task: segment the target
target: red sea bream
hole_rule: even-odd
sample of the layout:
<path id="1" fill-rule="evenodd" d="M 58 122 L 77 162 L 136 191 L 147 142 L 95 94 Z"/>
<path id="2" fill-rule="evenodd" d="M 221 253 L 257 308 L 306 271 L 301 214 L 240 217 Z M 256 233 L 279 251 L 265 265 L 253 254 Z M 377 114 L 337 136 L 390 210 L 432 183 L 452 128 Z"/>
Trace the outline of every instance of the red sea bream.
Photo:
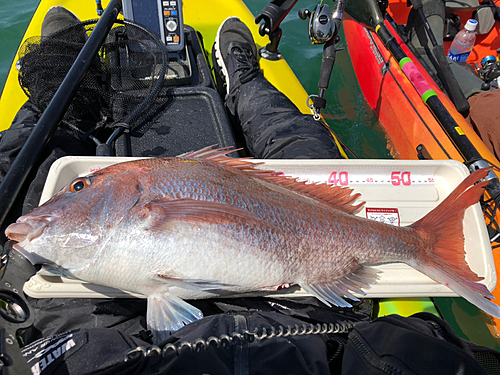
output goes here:
<path id="1" fill-rule="evenodd" d="M 201 312 L 183 300 L 248 292 L 276 290 L 295 283 L 328 305 L 351 306 L 343 297 L 354 299 L 377 280 L 377 273 L 371 265 L 396 262 L 406 263 L 448 287 L 488 313 L 500 318 L 500 308 L 490 301 L 493 297 L 465 261 L 463 227 L 464 210 L 478 201 L 487 182 L 475 183 L 487 175 L 486 170 L 477 171 L 467 178 L 436 208 L 423 218 L 408 227 L 397 227 L 355 216 L 363 205 L 354 203 L 359 197 L 351 189 L 298 182 L 270 171 L 256 169 L 250 160 L 227 157 L 231 150 L 206 148 L 180 157 L 147 159 L 117 164 L 73 181 L 49 201 L 11 224 L 6 231 L 7 237 L 20 242 L 14 246 L 34 263 L 40 263 L 66 276 L 142 294 L 148 297 L 147 323 L 160 339 L 166 333 L 202 317 Z"/>

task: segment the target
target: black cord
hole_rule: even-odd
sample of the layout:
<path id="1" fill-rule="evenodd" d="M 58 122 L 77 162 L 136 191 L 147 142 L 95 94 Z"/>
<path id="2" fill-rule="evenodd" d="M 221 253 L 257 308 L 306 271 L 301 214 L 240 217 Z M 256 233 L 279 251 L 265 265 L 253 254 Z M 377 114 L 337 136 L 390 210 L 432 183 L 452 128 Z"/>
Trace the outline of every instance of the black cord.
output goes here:
<path id="1" fill-rule="evenodd" d="M 150 93 L 134 110 L 124 121 L 120 121 L 120 124 L 115 124 L 118 126 L 105 143 L 110 146 L 114 140 L 120 136 L 131 123 L 137 119 L 142 112 L 157 95 L 163 86 L 169 60 L 166 47 L 151 30 L 144 26 L 130 21 L 120 21 L 119 23 L 125 25 L 130 25 L 146 33 L 156 44 L 161 54 L 161 58 L 163 62 L 161 70 L 158 74 L 158 78 Z M 122 124 L 126 124 L 128 126 L 119 126 Z"/>

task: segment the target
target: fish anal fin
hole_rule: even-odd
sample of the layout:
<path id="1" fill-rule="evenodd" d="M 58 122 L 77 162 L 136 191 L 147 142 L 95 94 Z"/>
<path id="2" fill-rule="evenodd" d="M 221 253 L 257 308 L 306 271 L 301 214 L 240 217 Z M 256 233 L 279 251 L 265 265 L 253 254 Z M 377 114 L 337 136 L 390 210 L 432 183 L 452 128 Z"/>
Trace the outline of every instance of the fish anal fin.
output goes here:
<path id="1" fill-rule="evenodd" d="M 361 266 L 354 271 L 343 276 L 336 280 L 325 283 L 299 283 L 300 286 L 307 292 L 313 295 L 328 306 L 335 305 L 341 307 L 351 307 L 353 306 L 342 297 L 344 297 L 356 301 L 360 300 L 353 294 L 366 295 L 362 288 L 369 288 L 371 284 L 375 283 L 378 279 L 378 271 L 372 267 L 366 266 Z"/>
<path id="2" fill-rule="evenodd" d="M 147 314 L 146 318 L 148 327 L 153 333 L 153 339 L 155 344 L 167 338 L 173 332 L 181 328 L 185 325 L 204 317 L 201 311 L 178 297 L 167 293 L 156 293 L 148 296 L 147 303 Z"/>
<path id="3" fill-rule="evenodd" d="M 142 209 L 144 218 L 150 218 L 150 226 L 147 230 L 156 231 L 160 231 L 169 227 L 172 222 L 177 221 L 195 222 L 213 224 L 220 224 L 231 223 L 245 225 L 258 225 L 263 226 L 267 224 L 251 212 L 237 207 L 221 203 L 206 201 L 195 200 L 186 198 L 173 200 L 166 198 L 162 198 L 146 204 Z"/>
<path id="4" fill-rule="evenodd" d="M 226 155 L 239 150 L 228 147 L 216 149 L 212 145 L 196 151 L 192 151 L 178 156 L 187 159 L 200 159 L 211 160 L 237 169 L 251 174 L 256 177 L 272 182 L 276 184 L 320 201 L 334 208 L 348 213 L 355 214 L 359 212 L 363 209 L 365 202 L 353 203 L 360 197 L 359 193 L 353 195 L 353 189 L 321 183 L 315 184 L 308 183 L 304 181 L 299 181 L 295 178 L 287 177 L 283 173 L 265 169 L 255 168 L 263 162 L 252 162 L 247 158 L 235 158 L 229 157 Z"/>

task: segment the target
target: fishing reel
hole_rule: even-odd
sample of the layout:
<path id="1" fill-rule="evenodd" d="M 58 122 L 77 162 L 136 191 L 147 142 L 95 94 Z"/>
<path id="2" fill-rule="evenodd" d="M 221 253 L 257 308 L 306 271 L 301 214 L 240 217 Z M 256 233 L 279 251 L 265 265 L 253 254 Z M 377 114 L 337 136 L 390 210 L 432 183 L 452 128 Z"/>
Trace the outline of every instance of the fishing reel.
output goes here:
<path id="1" fill-rule="evenodd" d="M 4 254 L 0 260 L 0 373 L 13 375 L 18 374 L 27 374 L 31 372 L 27 362 L 21 352 L 19 344 L 20 339 L 19 334 L 30 327 L 34 321 L 34 314 L 23 292 L 24 283 L 32 276 L 36 273 L 35 267 L 22 255 L 12 248 L 14 241 L 8 241 L 5 246 Z"/>
<path id="2" fill-rule="evenodd" d="M 332 14 L 328 5 L 324 5 L 318 4 L 312 12 L 307 9 L 300 9 L 298 13 L 299 17 L 303 20 L 309 19 L 309 37 L 312 44 L 324 44 L 330 40 L 336 33 L 336 26 Z"/>
<path id="3" fill-rule="evenodd" d="M 500 80 L 500 61 L 494 56 L 489 55 L 482 59 L 481 64 L 481 68 L 476 62 L 476 69 L 480 77 L 484 82 L 481 87 L 484 90 L 489 90 L 490 87 L 499 88 Z"/>
<path id="4" fill-rule="evenodd" d="M 310 40 L 312 44 L 324 44 L 322 62 L 319 83 L 318 82 L 319 91 L 319 95 L 310 95 L 307 100 L 307 105 L 311 110 L 315 119 L 320 122 L 320 110 L 326 108 L 325 92 L 328 87 L 336 57 L 336 52 L 342 49 L 337 49 L 335 45 L 340 41 L 338 34 L 341 24 L 345 4 L 345 0 L 336 0 L 333 12 L 330 11 L 330 7 L 326 4 L 318 4 L 312 12 L 307 9 L 301 9 L 298 13 L 299 17 L 303 20 L 309 19 L 309 24 L 308 31 Z"/>
<path id="5" fill-rule="evenodd" d="M 299 17 L 303 20 L 309 19 L 308 33 L 312 44 L 324 44 L 322 64 L 319 83 L 319 95 L 311 95 L 307 100 L 307 104 L 311 109 L 316 120 L 320 121 L 320 113 L 321 109 L 326 107 L 326 100 L 324 96 L 325 91 L 328 87 L 336 56 L 337 49 L 335 44 L 339 42 L 338 32 L 340 28 L 344 9 L 345 9 L 345 0 L 336 0 L 332 13 L 328 4 L 318 4 L 312 12 L 307 9 L 303 9 L 299 10 Z M 255 18 L 255 23 L 260 23 L 259 32 L 261 36 L 268 35 L 270 39 L 270 43 L 259 50 L 261 57 L 270 60 L 279 60 L 281 56 L 278 50 L 278 45 L 281 38 L 282 32 L 280 25 L 283 20 L 298 0 L 272 0 Z"/>

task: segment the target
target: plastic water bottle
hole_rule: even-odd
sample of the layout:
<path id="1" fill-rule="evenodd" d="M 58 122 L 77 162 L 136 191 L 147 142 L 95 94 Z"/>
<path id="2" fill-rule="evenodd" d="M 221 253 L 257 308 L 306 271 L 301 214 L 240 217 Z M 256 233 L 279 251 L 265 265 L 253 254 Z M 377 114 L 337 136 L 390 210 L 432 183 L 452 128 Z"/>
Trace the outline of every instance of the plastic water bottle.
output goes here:
<path id="1" fill-rule="evenodd" d="M 474 45 L 476 37 L 475 30 L 477 26 L 478 22 L 473 19 L 469 19 L 463 29 L 457 33 L 451 45 L 448 53 L 448 57 L 453 60 L 459 62 L 465 62 L 468 58 Z"/>

